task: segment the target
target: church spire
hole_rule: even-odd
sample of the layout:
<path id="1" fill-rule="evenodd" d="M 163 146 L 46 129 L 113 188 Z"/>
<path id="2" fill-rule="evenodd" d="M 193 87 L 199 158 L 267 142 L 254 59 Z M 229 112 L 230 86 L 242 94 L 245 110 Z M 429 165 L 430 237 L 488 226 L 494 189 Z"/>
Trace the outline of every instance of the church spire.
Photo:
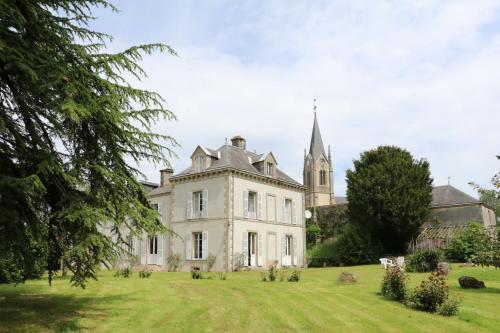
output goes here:
<path id="1" fill-rule="evenodd" d="M 309 154 L 315 158 L 319 157 L 322 153 L 326 158 L 326 153 L 324 147 L 323 142 L 320 131 L 316 113 L 316 105 L 314 105 L 314 121 L 311 139 L 310 146 Z"/>

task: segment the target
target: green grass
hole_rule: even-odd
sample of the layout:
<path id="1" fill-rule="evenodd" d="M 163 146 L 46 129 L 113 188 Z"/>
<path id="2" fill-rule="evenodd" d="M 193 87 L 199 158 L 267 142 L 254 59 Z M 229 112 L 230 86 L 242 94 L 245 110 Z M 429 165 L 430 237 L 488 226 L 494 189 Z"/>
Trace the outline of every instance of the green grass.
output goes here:
<path id="1" fill-rule="evenodd" d="M 62 332 L 79 331 L 102 332 L 189 332 L 200 331 L 223 332 L 297 331 L 352 332 L 500 332 L 500 271 L 493 268 L 459 268 L 455 265 L 449 278 L 450 290 L 463 299 L 459 315 L 451 318 L 411 310 L 396 302 L 387 300 L 377 295 L 383 271 L 378 265 L 353 267 L 313 269 L 304 270 L 300 283 L 276 282 L 261 282 L 258 272 L 229 273 L 226 281 L 217 280 L 192 280 L 189 273 L 155 273 L 148 279 L 139 279 L 136 271 L 130 279 L 114 278 L 112 272 L 102 272 L 98 281 L 92 281 L 85 290 L 70 287 L 68 280 L 57 279 L 50 288 L 46 280 L 30 281 L 21 285 L 0 285 L 0 332 Z M 462 275 L 470 275 L 486 281 L 487 290 L 462 290 L 458 287 L 457 278 Z M 358 285 L 342 285 L 337 283 L 338 275 L 343 271 L 350 271 L 359 277 Z M 411 274 L 411 285 L 417 285 L 428 274 Z"/>

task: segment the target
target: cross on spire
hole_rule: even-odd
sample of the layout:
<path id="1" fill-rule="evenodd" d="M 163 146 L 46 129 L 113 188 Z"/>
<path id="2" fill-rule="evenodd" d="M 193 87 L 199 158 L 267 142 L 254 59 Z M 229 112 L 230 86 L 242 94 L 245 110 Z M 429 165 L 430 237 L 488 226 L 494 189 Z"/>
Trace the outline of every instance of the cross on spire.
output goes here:
<path id="1" fill-rule="evenodd" d="M 316 97 L 313 101 L 313 109 L 315 113 L 317 108 L 316 103 Z"/>

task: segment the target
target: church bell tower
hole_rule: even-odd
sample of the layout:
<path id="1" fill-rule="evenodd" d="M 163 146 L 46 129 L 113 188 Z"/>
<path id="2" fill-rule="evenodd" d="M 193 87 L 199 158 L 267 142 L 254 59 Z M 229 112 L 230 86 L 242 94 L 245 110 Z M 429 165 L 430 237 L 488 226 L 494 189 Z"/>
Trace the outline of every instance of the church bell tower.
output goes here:
<path id="1" fill-rule="evenodd" d="M 316 106 L 314 106 L 314 121 L 310 145 L 309 152 L 306 156 L 306 149 L 304 153 L 303 182 L 306 189 L 306 207 L 311 207 L 331 205 L 335 205 L 335 200 L 333 188 L 333 175 L 332 160 L 330 146 L 328 148 L 328 155 L 326 154 L 323 143 L 318 123 L 316 112 Z"/>

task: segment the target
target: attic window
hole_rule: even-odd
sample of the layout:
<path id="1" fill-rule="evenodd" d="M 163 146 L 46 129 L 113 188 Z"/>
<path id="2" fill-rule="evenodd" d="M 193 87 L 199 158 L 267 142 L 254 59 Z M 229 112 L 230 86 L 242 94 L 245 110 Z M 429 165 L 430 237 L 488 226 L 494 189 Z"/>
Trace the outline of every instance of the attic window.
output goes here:
<path id="1" fill-rule="evenodd" d="M 272 176 L 274 172 L 274 168 L 273 163 L 269 163 L 269 161 L 266 165 L 266 174 Z"/>
<path id="2" fill-rule="evenodd" d="M 204 157 L 202 156 L 198 156 L 196 157 L 195 158 L 195 162 L 194 164 L 195 172 L 201 172 L 204 168 Z"/>

